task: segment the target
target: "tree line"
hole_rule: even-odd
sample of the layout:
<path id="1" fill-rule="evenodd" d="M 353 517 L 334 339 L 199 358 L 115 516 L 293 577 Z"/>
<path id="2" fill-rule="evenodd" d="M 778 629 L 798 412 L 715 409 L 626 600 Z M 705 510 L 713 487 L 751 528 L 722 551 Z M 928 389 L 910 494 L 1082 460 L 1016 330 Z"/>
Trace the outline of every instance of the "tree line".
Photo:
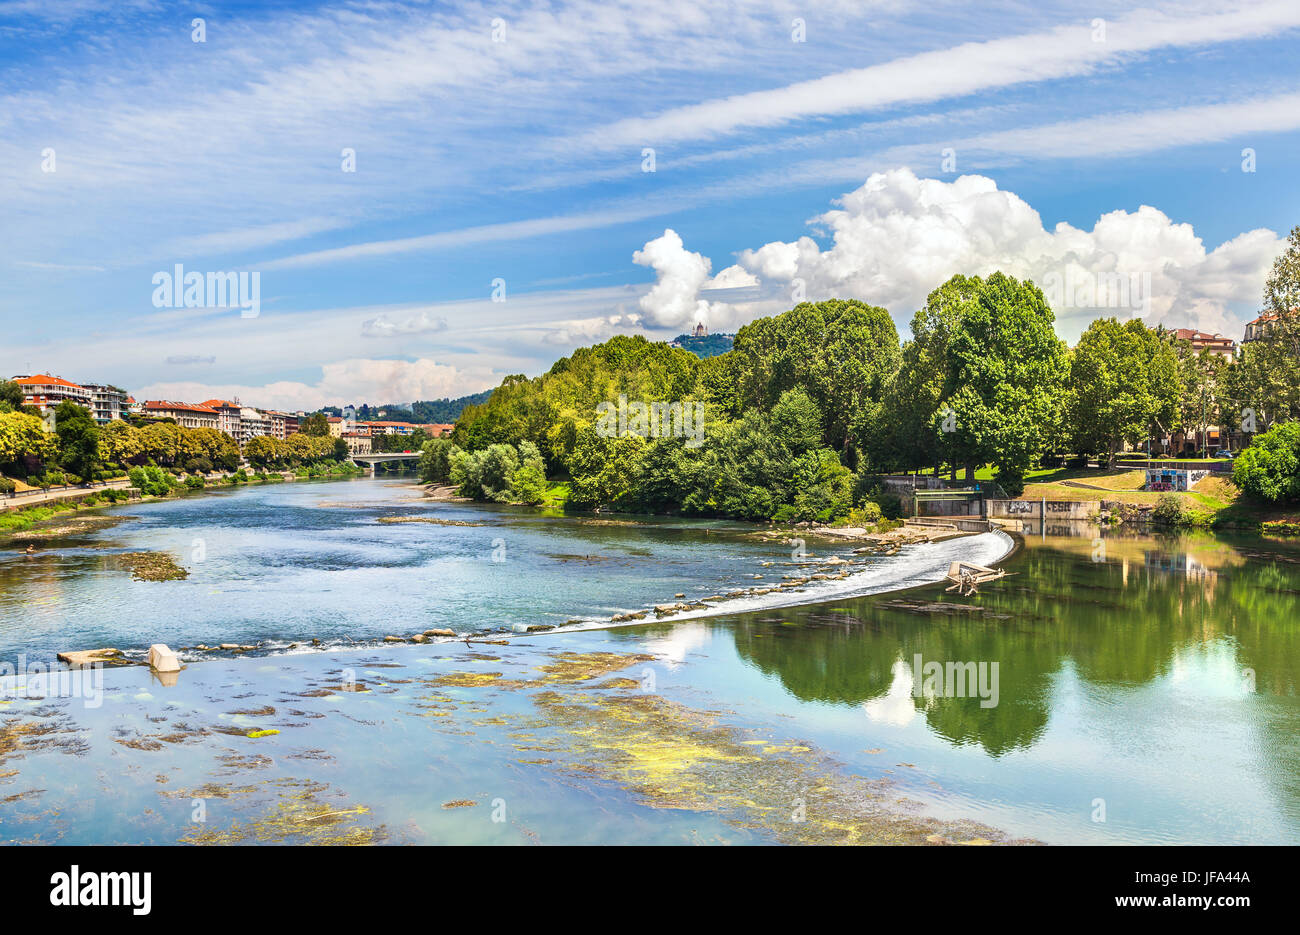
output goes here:
<path id="1" fill-rule="evenodd" d="M 639 336 L 619 336 L 561 359 L 540 377 L 508 376 L 484 403 L 466 406 L 450 439 L 427 443 L 420 471 L 425 481 L 457 484 L 467 496 L 525 502 L 538 496 L 537 475 L 569 483 L 569 503 L 580 507 L 788 521 L 837 518 L 869 502 L 883 503 L 879 474 L 927 469 L 973 479 L 976 468 L 992 464 L 998 484 L 1011 496 L 1021 493 L 1028 471 L 1069 458 L 1113 461 L 1126 444 L 1168 456 L 1213 424 L 1245 433 L 1245 438 L 1300 418 L 1300 227 L 1296 228 L 1265 285 L 1265 311 L 1278 317 L 1269 338 L 1248 343 L 1236 360 L 1226 360 L 1137 319 L 1098 318 L 1072 349 L 1056 336 L 1054 313 L 1037 285 L 997 272 L 983 277 L 956 275 L 933 291 L 912 319 L 910 339 L 902 343 L 887 310 L 852 299 L 808 303 L 741 327 L 729 352 L 706 359 Z M 614 434 L 600 430 L 600 407 L 622 397 L 648 404 L 703 402 L 706 414 L 703 445 L 691 448 L 684 437 L 651 437 L 635 428 Z"/>

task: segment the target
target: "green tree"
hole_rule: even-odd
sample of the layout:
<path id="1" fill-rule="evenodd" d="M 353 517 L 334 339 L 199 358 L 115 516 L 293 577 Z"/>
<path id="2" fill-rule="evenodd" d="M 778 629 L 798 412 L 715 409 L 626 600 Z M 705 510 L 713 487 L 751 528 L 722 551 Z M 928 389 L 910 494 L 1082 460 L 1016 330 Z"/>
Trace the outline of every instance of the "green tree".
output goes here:
<path id="1" fill-rule="evenodd" d="M 940 450 L 949 450 L 951 464 L 964 464 L 969 481 L 977 464 L 992 463 L 997 467 L 999 481 L 1010 493 L 1022 488 L 1025 473 L 1047 449 L 1060 416 L 1060 398 L 1066 372 L 1066 351 L 1054 330 L 1054 314 L 1035 284 L 996 272 L 986 279 L 957 275 L 929 295 L 926 309 L 913 320 L 915 339 L 934 346 L 930 354 L 943 378 L 931 425 L 938 435 Z M 942 329 L 939 333 L 927 333 L 930 327 Z"/>
<path id="2" fill-rule="evenodd" d="M 1123 441 L 1145 438 L 1154 422 L 1167 426 L 1173 422 L 1179 398 L 1178 361 L 1174 348 L 1136 318 L 1122 323 L 1111 317 L 1092 321 L 1069 356 L 1069 374 L 1066 387 L 1065 413 L 1074 451 L 1081 454 L 1105 452 L 1111 468 Z M 1192 365 L 1189 372 L 1199 372 Z"/>
<path id="3" fill-rule="evenodd" d="M 1300 499 L 1300 422 L 1289 422 L 1277 426 L 1256 437 L 1250 447 L 1241 452 L 1233 465 L 1233 481 L 1243 491 L 1260 499 L 1272 502 L 1290 502 Z"/>
<path id="4" fill-rule="evenodd" d="M 530 505 L 540 503 L 545 498 L 546 487 L 545 464 L 536 445 L 525 440 L 518 446 L 519 466 L 510 474 L 509 485 L 510 498 L 512 502 Z"/>
<path id="5" fill-rule="evenodd" d="M 816 303 L 802 303 L 783 315 L 757 320 L 739 330 L 732 351 L 719 359 L 735 358 L 735 362 L 711 366 L 733 368 L 737 395 L 743 406 L 771 409 L 786 391 L 800 386 L 817 405 L 823 421 L 823 439 L 826 446 L 848 454 L 855 427 L 870 419 L 883 400 L 886 386 L 901 362 L 897 330 L 887 311 L 855 300 L 834 299 Z"/>
<path id="6" fill-rule="evenodd" d="M 65 400 L 55 408 L 56 429 L 62 466 L 85 479 L 92 479 L 100 464 L 99 449 L 99 428 L 89 409 Z"/>
<path id="7" fill-rule="evenodd" d="M 48 433 L 42 419 L 21 411 L 0 412 L 0 470 L 20 476 L 26 476 L 30 462 L 42 462 L 53 457 L 57 450 L 56 437 Z"/>
<path id="8" fill-rule="evenodd" d="M 454 454 L 461 451 L 449 438 L 438 438 L 430 440 L 424 444 L 418 464 L 419 475 L 422 482 L 444 484 L 450 481 L 451 462 Z"/>
<path id="9" fill-rule="evenodd" d="M 0 412 L 20 410 L 24 404 L 24 395 L 21 388 L 16 382 L 9 380 L 0 380 Z"/>
<path id="10" fill-rule="evenodd" d="M 306 417 L 300 425 L 299 432 L 307 436 L 324 437 L 330 435 L 328 419 L 323 412 L 316 412 Z"/>

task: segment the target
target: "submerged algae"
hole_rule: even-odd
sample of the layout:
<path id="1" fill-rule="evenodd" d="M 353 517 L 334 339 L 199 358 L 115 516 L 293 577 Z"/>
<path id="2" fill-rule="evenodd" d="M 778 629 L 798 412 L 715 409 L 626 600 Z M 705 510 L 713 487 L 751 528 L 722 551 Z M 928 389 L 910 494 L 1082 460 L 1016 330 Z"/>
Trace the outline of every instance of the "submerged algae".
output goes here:
<path id="1" fill-rule="evenodd" d="M 622 676 L 577 689 L 566 689 L 656 658 L 645 653 L 552 653 L 550 662 L 537 667 L 543 678 L 521 682 L 503 679 L 501 673 L 459 673 L 432 682 L 460 687 L 495 685 L 542 689 L 532 699 L 543 720 L 511 733 L 516 749 L 550 753 L 551 757 L 520 761 L 548 765 L 572 774 L 620 784 L 650 807 L 715 813 L 735 825 L 792 844 L 870 844 L 1037 843 L 1012 840 L 994 829 L 968 821 L 944 821 L 906 813 L 918 806 L 900 798 L 889 778 L 871 779 L 845 774 L 840 765 L 805 741 L 755 739 L 741 728 L 723 722 L 721 712 L 698 710 L 656 694 L 633 692 L 641 683 Z"/>
<path id="2" fill-rule="evenodd" d="M 356 846 L 382 843 L 389 837 L 385 825 L 372 826 L 365 822 L 371 810 L 363 805 L 341 807 L 342 792 L 331 792 L 328 783 L 288 778 L 269 781 L 268 785 L 290 790 L 279 793 L 278 798 L 261 816 L 244 823 L 235 820 L 228 829 L 194 830 L 182 836 L 179 843 L 205 845 L 260 844 L 330 845 Z M 259 786 L 228 787 L 228 795 L 252 794 Z"/>

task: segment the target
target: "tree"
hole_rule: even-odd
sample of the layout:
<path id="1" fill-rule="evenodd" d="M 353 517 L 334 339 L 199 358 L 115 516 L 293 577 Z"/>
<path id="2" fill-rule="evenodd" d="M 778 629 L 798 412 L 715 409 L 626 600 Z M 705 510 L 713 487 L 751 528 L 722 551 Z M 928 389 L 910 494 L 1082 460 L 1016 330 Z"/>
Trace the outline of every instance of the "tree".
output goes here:
<path id="1" fill-rule="evenodd" d="M 56 451 L 56 438 L 47 432 L 43 420 L 24 411 L 0 412 L 0 469 L 22 476 L 26 475 L 30 462 L 41 462 L 53 457 Z"/>
<path id="2" fill-rule="evenodd" d="M 1174 427 L 1194 436 L 1200 435 L 1203 451 L 1208 444 L 1208 430 L 1210 425 L 1222 425 L 1226 414 L 1228 422 L 1235 422 L 1230 410 L 1222 411 L 1224 381 L 1229 364 L 1220 356 L 1204 348 L 1198 353 L 1192 349 L 1189 342 L 1179 340 L 1174 342 L 1177 356 L 1178 392 Z"/>
<path id="3" fill-rule="evenodd" d="M 449 438 L 437 438 L 424 443 L 418 465 L 418 469 L 421 482 L 444 484 L 450 481 L 451 461 L 455 453 L 461 451 Z"/>
<path id="4" fill-rule="evenodd" d="M 1144 437 L 1154 422 L 1167 426 L 1173 422 L 1179 398 L 1178 360 L 1173 347 L 1136 318 L 1122 323 L 1111 317 L 1092 321 L 1069 356 L 1069 375 L 1066 388 L 1065 415 L 1075 453 L 1084 454 L 1105 451 L 1110 468 L 1123 441 Z M 1193 366 L 1190 373 L 1199 373 Z"/>
<path id="5" fill-rule="evenodd" d="M 1300 499 L 1300 422 L 1289 422 L 1273 428 L 1255 438 L 1251 446 L 1240 453 L 1233 467 L 1233 481 L 1244 492 L 1270 502 L 1285 502 Z"/>
<path id="6" fill-rule="evenodd" d="M 244 443 L 243 450 L 244 457 L 253 465 L 263 469 L 279 462 L 281 458 L 280 447 L 277 440 L 270 436 L 253 436 Z"/>
<path id="7" fill-rule="evenodd" d="M 997 467 L 999 480 L 1009 493 L 1018 492 L 1027 469 L 1045 452 L 1060 416 L 1060 395 L 1066 372 L 1066 351 L 1054 330 L 1054 314 L 1035 284 L 996 272 L 986 279 L 956 275 L 929 295 L 926 309 L 914 318 L 915 339 L 935 346 L 928 354 L 942 375 L 937 408 L 931 415 L 931 427 L 952 464 L 965 464 L 967 480 L 973 480 L 974 465 L 992 462 Z"/>
<path id="8" fill-rule="evenodd" d="M 320 412 L 316 412 L 306 417 L 303 421 L 298 432 L 305 435 L 317 437 L 324 437 L 329 435 L 329 424 L 326 416 Z"/>
<path id="9" fill-rule="evenodd" d="M 518 449 L 520 463 L 510 476 L 509 485 L 510 498 L 512 502 L 532 505 L 543 501 L 546 491 L 546 479 L 544 462 L 536 445 L 528 441 L 522 441 Z"/>
<path id="10" fill-rule="evenodd" d="M 2 380 L 0 384 L 0 412 L 7 411 L 18 411 L 23 407 L 25 398 L 21 388 L 16 382 L 9 380 Z"/>
<path id="11" fill-rule="evenodd" d="M 92 479 L 100 464 L 98 439 L 99 428 L 89 409 L 65 400 L 55 408 L 56 430 L 60 452 L 60 461 L 63 467 L 85 479 Z"/>
<path id="12" fill-rule="evenodd" d="M 1266 327 L 1262 335 L 1244 345 L 1239 359 L 1234 365 L 1228 379 L 1236 405 L 1243 409 L 1242 420 L 1248 425 L 1252 422 L 1262 429 L 1283 422 L 1300 419 L 1300 225 L 1290 231 L 1286 249 L 1275 260 L 1264 288 L 1262 316 L 1266 318 Z"/>
<path id="13" fill-rule="evenodd" d="M 823 440 L 826 445 L 848 454 L 855 427 L 880 407 L 887 384 L 901 363 L 897 330 L 887 311 L 855 300 L 834 299 L 816 303 L 802 303 L 783 315 L 757 320 L 739 330 L 732 351 L 719 359 L 735 358 L 736 391 L 742 406 L 771 409 L 786 391 L 800 386 L 816 404 L 823 420 Z"/>

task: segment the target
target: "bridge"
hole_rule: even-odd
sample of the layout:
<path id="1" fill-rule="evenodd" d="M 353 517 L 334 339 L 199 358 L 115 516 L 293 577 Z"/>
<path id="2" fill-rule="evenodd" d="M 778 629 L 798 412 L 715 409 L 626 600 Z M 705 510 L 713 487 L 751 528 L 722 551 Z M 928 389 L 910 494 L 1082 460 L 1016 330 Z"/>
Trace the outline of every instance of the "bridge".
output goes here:
<path id="1" fill-rule="evenodd" d="M 421 451 L 408 451 L 406 452 L 386 452 L 355 454 L 350 456 L 350 460 L 359 465 L 368 468 L 372 474 L 376 464 L 395 461 L 417 461 L 421 456 Z"/>

